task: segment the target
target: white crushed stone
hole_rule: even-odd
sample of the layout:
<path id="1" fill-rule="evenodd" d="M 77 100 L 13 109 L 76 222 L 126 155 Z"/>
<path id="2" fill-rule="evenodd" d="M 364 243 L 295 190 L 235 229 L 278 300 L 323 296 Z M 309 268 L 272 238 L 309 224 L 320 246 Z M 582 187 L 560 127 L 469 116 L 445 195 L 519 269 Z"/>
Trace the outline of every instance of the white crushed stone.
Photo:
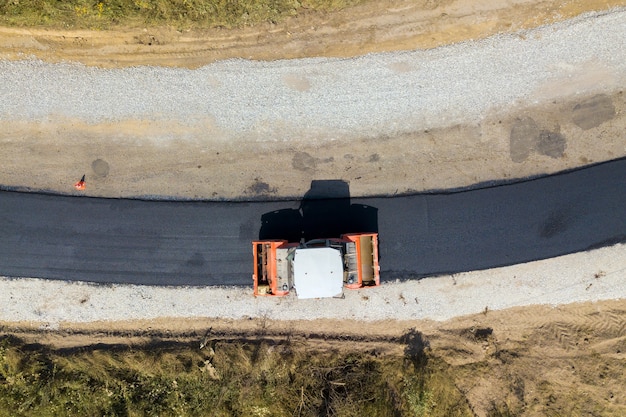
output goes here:
<path id="1" fill-rule="evenodd" d="M 502 34 L 482 40 L 465 42 L 428 50 L 372 54 L 350 59 L 318 58 L 265 62 L 230 60 L 214 63 L 195 70 L 152 67 L 101 69 L 72 63 L 52 64 L 36 60 L 0 61 L 0 121 L 78 119 L 91 123 L 138 119 L 208 126 L 201 140 L 244 140 L 333 139 L 351 137 L 377 137 L 452 125 L 456 123 L 477 123 L 489 111 L 559 97 L 618 89 L 626 83 L 626 7 L 603 12 L 589 13 L 561 23 L 511 34 Z M 551 90 L 545 86 L 561 85 Z"/>
<path id="2" fill-rule="evenodd" d="M 285 297 L 253 297 L 252 286 L 244 288 L 188 287 L 184 288 L 124 285 L 103 285 L 35 279 L 20 279 L 0 278 L 0 320 L 12 322 L 30 322 L 48 328 L 56 328 L 62 322 L 84 322 L 166 318 L 265 318 L 289 320 L 344 319 L 371 321 L 388 319 L 405 320 L 431 319 L 438 322 L 459 316 L 519 306 L 536 305 L 558 305 L 582 302 L 621 299 L 626 300 L 626 244 L 619 244 L 611 247 L 539 261 L 488 270 L 470 272 L 403 282 L 385 282 L 380 287 L 345 291 L 345 298 L 311 299 L 299 300 L 293 295 Z"/>

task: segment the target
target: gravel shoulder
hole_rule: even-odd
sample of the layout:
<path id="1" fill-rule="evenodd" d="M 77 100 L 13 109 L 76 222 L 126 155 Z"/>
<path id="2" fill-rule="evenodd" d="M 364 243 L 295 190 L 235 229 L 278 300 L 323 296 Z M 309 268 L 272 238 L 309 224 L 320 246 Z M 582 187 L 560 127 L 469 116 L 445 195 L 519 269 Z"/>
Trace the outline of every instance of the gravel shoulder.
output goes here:
<path id="1" fill-rule="evenodd" d="M 39 323 L 42 327 L 56 329 L 68 323 L 85 323 L 103 321 L 152 320 L 166 317 L 176 319 L 199 318 L 204 321 L 216 319 L 237 320 L 256 319 L 285 320 L 308 320 L 312 319 L 349 320 L 372 322 L 393 319 L 401 321 L 429 320 L 444 321 L 456 317 L 527 305 L 542 305 L 553 306 L 581 302 L 626 299 L 626 245 L 619 244 L 614 246 L 583 253 L 484 271 L 479 271 L 415 280 L 386 282 L 380 287 L 344 292 L 344 298 L 298 300 L 295 296 L 281 297 L 252 297 L 252 287 L 238 288 L 193 287 L 187 288 L 152 286 L 104 285 L 22 278 L 0 280 L 3 290 L 0 296 L 3 320 L 12 322 Z"/>

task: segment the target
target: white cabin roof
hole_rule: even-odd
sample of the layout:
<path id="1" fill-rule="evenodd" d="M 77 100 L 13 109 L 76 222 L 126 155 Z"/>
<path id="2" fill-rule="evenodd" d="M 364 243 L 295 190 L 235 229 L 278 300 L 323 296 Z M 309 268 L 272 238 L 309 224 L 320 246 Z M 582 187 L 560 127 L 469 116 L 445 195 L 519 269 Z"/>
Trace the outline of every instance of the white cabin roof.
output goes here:
<path id="1" fill-rule="evenodd" d="M 340 251 L 329 247 L 324 247 L 320 248 L 306 248 L 296 249 L 293 261 L 293 267 L 294 285 L 298 298 L 312 298 L 335 297 L 340 296 L 343 292 L 343 263 Z"/>

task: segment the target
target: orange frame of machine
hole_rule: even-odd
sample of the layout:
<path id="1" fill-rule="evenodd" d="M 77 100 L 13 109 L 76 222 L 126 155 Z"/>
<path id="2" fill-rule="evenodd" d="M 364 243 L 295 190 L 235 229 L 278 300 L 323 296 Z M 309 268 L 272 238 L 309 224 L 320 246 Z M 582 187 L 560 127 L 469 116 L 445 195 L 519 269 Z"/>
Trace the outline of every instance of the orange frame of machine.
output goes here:
<path id="1" fill-rule="evenodd" d="M 277 264 L 276 249 L 279 247 L 288 243 L 286 240 L 267 240 L 263 241 L 252 241 L 253 247 L 254 271 L 253 275 L 254 289 L 254 295 L 283 296 L 289 294 L 289 289 L 283 290 L 278 288 L 277 275 Z M 259 292 L 259 281 L 267 282 L 270 291 Z M 261 269 L 267 273 L 265 277 L 260 276 Z M 261 257 L 259 259 L 259 250 L 260 246 L 264 249 L 261 253 Z M 265 269 L 261 268 L 260 262 L 266 265 Z"/>
<path id="2" fill-rule="evenodd" d="M 356 246 L 357 263 L 358 271 L 357 275 L 358 279 L 357 282 L 351 284 L 347 283 L 344 284 L 346 288 L 355 289 L 372 286 L 380 286 L 380 269 L 378 261 L 378 233 L 358 233 L 356 234 L 345 234 L 340 237 L 344 240 L 354 242 Z M 372 264 L 373 268 L 373 280 L 374 284 L 364 285 L 363 278 L 365 274 L 363 269 L 362 248 L 362 237 L 368 238 L 367 237 L 371 238 L 372 246 L 372 254 L 373 260 Z"/>
<path id="3" fill-rule="evenodd" d="M 285 283 L 279 283 L 279 278 L 277 260 L 277 249 L 287 249 L 299 246 L 299 243 L 291 243 L 286 240 L 261 240 L 252 242 L 254 263 L 253 274 L 254 296 L 283 296 L 289 293 L 290 287 L 285 288 Z M 380 285 L 380 269 L 378 261 L 378 233 L 351 233 L 341 235 L 340 239 L 332 238 L 327 240 L 338 242 L 354 242 L 356 249 L 357 281 L 352 283 L 344 282 L 344 288 L 355 289 Z M 368 271 L 364 271 L 363 256 L 364 252 L 367 248 L 365 243 L 369 239 L 371 243 L 371 253 L 367 251 L 368 257 L 372 255 L 371 269 L 368 261 Z M 364 282 L 365 274 L 371 278 Z"/>

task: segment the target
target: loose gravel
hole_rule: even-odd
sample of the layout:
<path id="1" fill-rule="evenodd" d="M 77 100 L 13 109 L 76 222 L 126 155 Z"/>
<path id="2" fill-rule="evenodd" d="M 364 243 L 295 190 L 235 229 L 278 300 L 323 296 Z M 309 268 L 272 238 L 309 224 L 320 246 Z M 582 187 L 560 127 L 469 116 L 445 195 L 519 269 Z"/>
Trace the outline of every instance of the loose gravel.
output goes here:
<path id="1" fill-rule="evenodd" d="M 428 50 L 373 54 L 351 59 L 306 59 L 265 62 L 230 60 L 215 63 L 196 70 L 144 67 L 117 69 L 102 69 L 69 63 L 53 64 L 35 60 L 0 61 L 0 120 L 19 120 L 80 119 L 91 124 L 132 119 L 174 121 L 187 125 L 213 125 L 210 140 L 244 140 L 332 139 L 348 137 L 374 137 L 412 132 L 462 123 L 478 123 L 488 111 L 562 96 L 616 90 L 626 83 L 626 7 L 606 12 L 586 14 L 574 19 L 546 27 Z M 565 80 L 562 88 L 546 93 L 545 85 Z M 600 76 L 587 79 L 591 69 Z"/>

